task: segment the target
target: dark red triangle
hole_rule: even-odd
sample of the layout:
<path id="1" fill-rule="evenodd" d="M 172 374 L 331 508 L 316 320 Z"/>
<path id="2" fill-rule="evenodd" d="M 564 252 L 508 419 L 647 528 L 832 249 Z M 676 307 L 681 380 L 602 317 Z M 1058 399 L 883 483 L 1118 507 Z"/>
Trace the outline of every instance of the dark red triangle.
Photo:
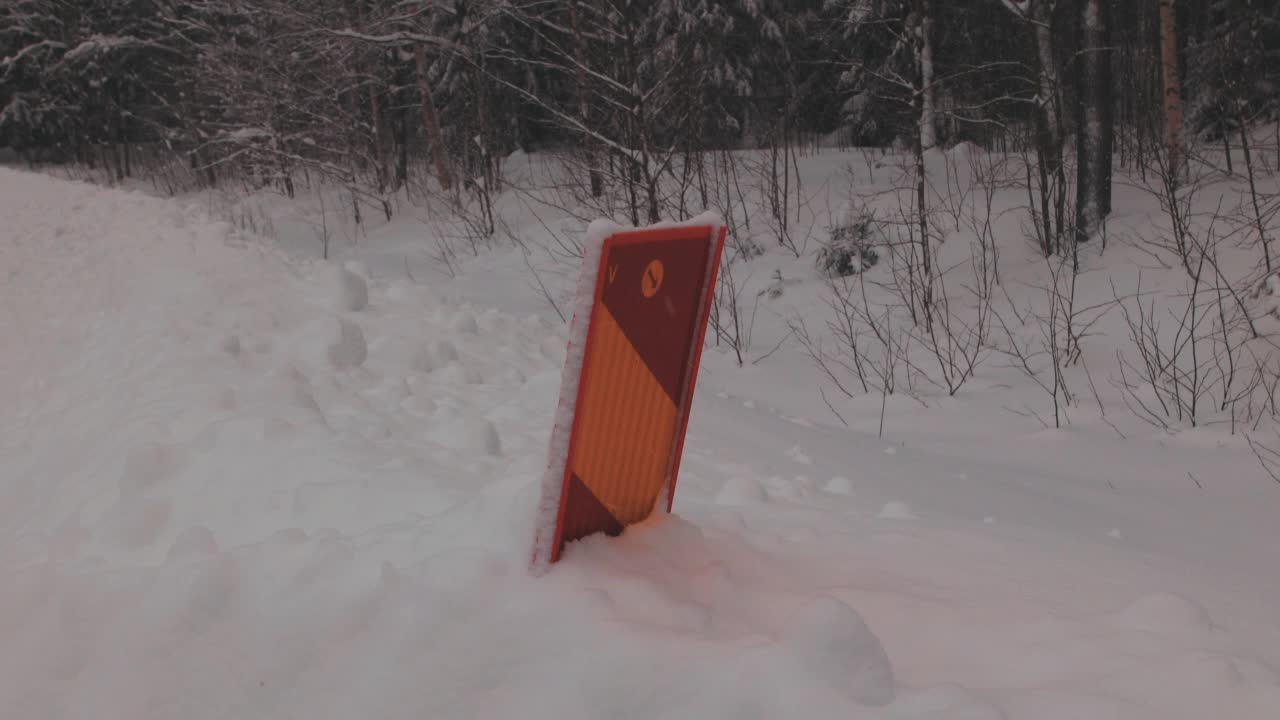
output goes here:
<path id="1" fill-rule="evenodd" d="M 602 300 L 628 340 L 674 404 L 681 405 L 691 350 L 702 306 L 700 295 L 706 276 L 711 236 L 704 234 L 697 237 L 628 243 L 610 247 L 606 261 L 610 275 L 602 292 Z M 646 298 L 641 290 L 643 277 L 650 263 L 659 260 L 665 268 L 661 287 L 653 297 Z"/>
<path id="2" fill-rule="evenodd" d="M 576 474 L 571 473 L 569 478 L 561 538 L 562 544 L 588 536 L 602 531 L 611 537 L 620 535 L 625 527 L 612 514 Z"/>

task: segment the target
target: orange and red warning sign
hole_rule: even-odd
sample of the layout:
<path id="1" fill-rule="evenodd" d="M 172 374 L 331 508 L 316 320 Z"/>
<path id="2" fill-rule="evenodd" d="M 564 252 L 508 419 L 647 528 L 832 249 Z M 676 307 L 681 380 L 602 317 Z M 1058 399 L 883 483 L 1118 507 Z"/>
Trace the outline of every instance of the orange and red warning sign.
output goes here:
<path id="1" fill-rule="evenodd" d="M 590 310 L 571 423 L 555 431 L 569 434 L 565 456 L 550 458 L 549 473 L 555 474 L 563 466 L 563 476 L 547 478 L 560 484 L 554 531 L 549 526 L 538 531 L 553 534 L 535 541 L 535 563 L 557 561 L 565 543 L 599 532 L 617 536 L 626 526 L 647 518 L 665 493 L 665 509 L 670 512 L 702 346 L 711 306 L 725 229 L 718 225 L 691 225 L 616 232 L 603 241 Z"/>

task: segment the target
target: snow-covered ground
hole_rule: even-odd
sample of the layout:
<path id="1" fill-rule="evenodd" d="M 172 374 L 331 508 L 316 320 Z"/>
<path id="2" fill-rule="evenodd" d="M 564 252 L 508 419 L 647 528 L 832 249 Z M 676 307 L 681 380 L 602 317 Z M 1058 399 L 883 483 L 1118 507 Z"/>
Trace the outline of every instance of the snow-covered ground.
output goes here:
<path id="1" fill-rule="evenodd" d="M 0 169 L 0 717 L 125 719 L 302 718 L 855 718 L 941 720 L 1280 718 L 1280 486 L 1264 475 L 1241 439 L 1214 428 L 1172 434 L 1115 418 L 1125 437 L 1076 408 L 1077 423 L 1050 431 L 1018 409 L 1045 402 L 1012 372 L 984 371 L 971 391 L 887 400 L 882 437 L 879 394 L 842 403 L 843 428 L 818 395 L 820 381 L 795 344 L 743 369 L 723 346 L 705 354 L 674 511 L 617 537 L 573 543 L 552 573 L 535 578 L 526 573 L 537 494 L 560 378 L 566 331 L 525 264 L 535 264 L 553 299 L 568 291 L 572 266 L 507 248 L 460 259 L 452 279 L 432 265 L 431 227 L 406 214 L 341 249 L 340 262 L 299 259 L 284 218 L 272 221 L 293 256 L 209 213 L 207 203 L 173 201 Z M 769 253 L 750 270 L 759 284 L 775 269 L 796 281 L 761 318 L 753 360 L 785 334 L 787 316 L 821 306 L 821 284 L 805 278 L 812 262 Z M 1035 253 L 1009 240 L 1005 273 L 1030 277 Z M 1138 201 L 1117 203 L 1117 224 L 1143 227 Z"/>

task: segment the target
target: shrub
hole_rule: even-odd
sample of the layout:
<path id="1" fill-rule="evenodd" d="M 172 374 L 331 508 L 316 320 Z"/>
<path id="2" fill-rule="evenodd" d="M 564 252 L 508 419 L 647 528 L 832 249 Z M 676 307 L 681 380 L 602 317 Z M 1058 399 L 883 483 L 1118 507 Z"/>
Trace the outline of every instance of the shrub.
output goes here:
<path id="1" fill-rule="evenodd" d="M 831 227 L 829 238 L 818 251 L 817 264 L 820 271 L 830 276 L 847 276 L 859 274 L 875 265 L 880 257 L 874 246 L 882 239 L 882 230 L 873 213 L 862 207 L 849 207 L 843 214 L 843 219 Z"/>

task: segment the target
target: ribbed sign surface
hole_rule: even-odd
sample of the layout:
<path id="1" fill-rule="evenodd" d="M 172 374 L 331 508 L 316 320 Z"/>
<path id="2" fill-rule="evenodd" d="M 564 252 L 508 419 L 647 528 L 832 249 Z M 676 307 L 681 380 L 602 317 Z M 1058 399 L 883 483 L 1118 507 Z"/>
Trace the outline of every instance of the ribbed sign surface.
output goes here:
<path id="1" fill-rule="evenodd" d="M 724 234 L 719 226 L 684 226 L 615 233 L 604 242 L 587 333 L 586 346 L 572 425 L 554 540 L 549 560 L 555 563 L 565 543 L 599 532 L 617 535 L 628 525 L 646 519 L 665 490 L 666 510 L 670 510 Z"/>

